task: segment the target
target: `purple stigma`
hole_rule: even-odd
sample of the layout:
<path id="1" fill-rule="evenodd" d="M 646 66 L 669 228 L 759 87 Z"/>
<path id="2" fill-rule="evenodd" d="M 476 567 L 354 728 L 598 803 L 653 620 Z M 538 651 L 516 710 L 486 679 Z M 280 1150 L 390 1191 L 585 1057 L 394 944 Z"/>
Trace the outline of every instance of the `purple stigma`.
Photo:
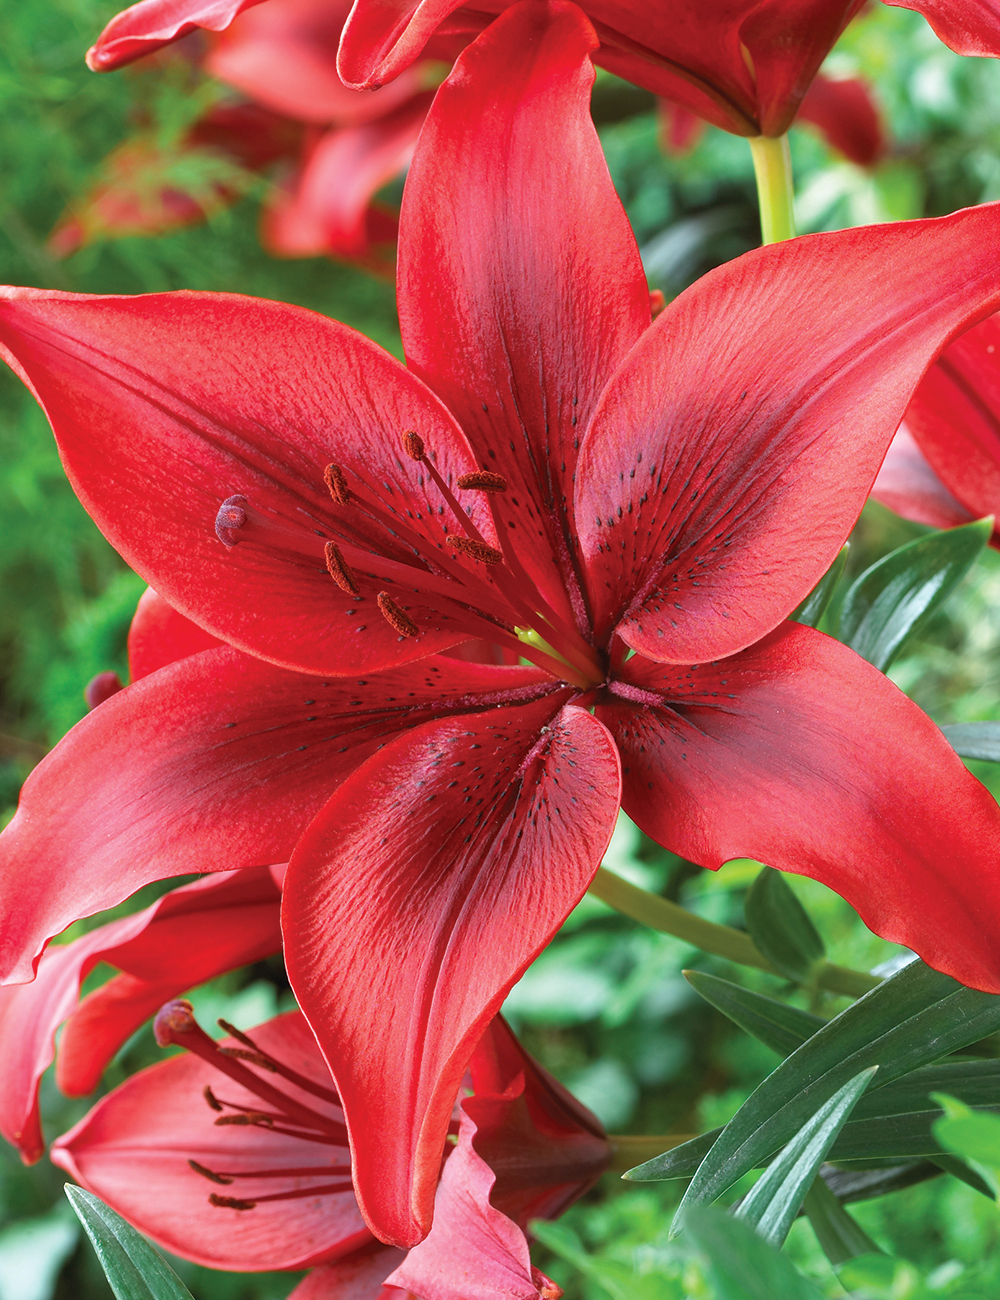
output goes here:
<path id="1" fill-rule="evenodd" d="M 220 541 L 225 545 L 230 548 L 236 545 L 239 540 L 238 532 L 248 522 L 245 508 L 248 504 L 246 496 L 234 495 L 226 499 L 219 508 L 215 523 L 215 531 Z"/>

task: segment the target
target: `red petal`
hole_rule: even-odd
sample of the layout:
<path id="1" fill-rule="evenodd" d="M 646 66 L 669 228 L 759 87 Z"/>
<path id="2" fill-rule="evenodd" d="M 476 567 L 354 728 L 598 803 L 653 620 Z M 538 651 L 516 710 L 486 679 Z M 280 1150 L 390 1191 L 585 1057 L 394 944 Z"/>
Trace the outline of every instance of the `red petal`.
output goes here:
<path id="1" fill-rule="evenodd" d="M 912 9 L 922 13 L 940 39 L 958 54 L 973 56 L 1000 56 L 1000 4 L 995 0 L 884 0 L 890 5 Z"/>
<path id="2" fill-rule="evenodd" d="M 714 869 L 728 859 L 744 856 L 819 879 L 847 899 L 876 934 L 914 949 L 925 961 L 970 986 L 1000 993 L 1000 884 L 996 868 L 1000 847 L 1000 812 L 990 793 L 968 772 L 933 723 L 884 676 L 838 642 L 797 624 L 786 624 L 738 657 L 685 670 L 656 665 L 635 655 L 625 666 L 625 676 L 641 692 L 631 704 L 607 696 L 597 713 L 613 731 L 622 751 L 625 809 L 645 831 L 676 853 Z M 649 691 L 662 692 L 670 707 L 635 707 Z"/>
<path id="3" fill-rule="evenodd" d="M 0 296 L 0 339 L 12 364 L 47 409 L 73 486 L 117 550 L 175 607 L 230 643 L 290 668 L 317 672 L 366 671 L 416 659 L 479 632 L 478 625 L 457 630 L 455 608 L 447 598 L 413 596 L 425 571 L 412 566 L 413 582 L 372 581 L 358 562 L 361 601 L 340 590 L 327 573 L 322 548 L 329 537 L 408 562 L 413 556 L 357 506 L 336 507 L 322 479 L 327 462 L 337 461 L 351 485 L 369 484 L 431 553 L 443 552 L 448 516 L 439 514 L 439 495 L 415 462 L 400 455 L 401 433 L 419 428 L 446 479 L 476 467 L 471 451 L 450 416 L 426 388 L 378 346 L 334 321 L 284 304 L 229 295 L 180 293 L 107 298 L 14 288 Z M 244 495 L 275 532 L 228 547 L 215 534 L 216 513 L 230 495 Z M 421 635 L 404 638 L 378 613 L 375 596 L 382 586 L 422 624 Z M 487 507 L 473 500 L 485 527 L 489 528 Z"/>
<path id="4" fill-rule="evenodd" d="M 349 1254 L 370 1239 L 351 1192 L 261 1204 L 246 1212 L 207 1204 L 212 1184 L 188 1167 L 189 1158 L 213 1170 L 233 1171 L 311 1166 L 335 1162 L 346 1168 L 347 1152 L 254 1127 L 215 1127 L 215 1115 L 200 1095 L 206 1084 L 230 1101 L 259 1107 L 258 1098 L 227 1078 L 221 1085 L 219 1072 L 195 1056 L 182 1055 L 134 1075 L 101 1101 L 77 1126 L 52 1145 L 52 1161 L 165 1248 L 207 1267 L 230 1270 L 297 1269 Z M 329 1086 L 329 1075 L 306 1023 L 298 1013 L 290 1013 L 251 1031 L 258 1045 L 310 1079 Z M 316 1185 L 314 1180 L 241 1179 L 219 1191 L 242 1198 L 295 1186 Z M 284 1081 L 281 1089 L 317 1110 L 324 1104 Z"/>
<path id="5" fill-rule="evenodd" d="M 338 59 L 338 70 L 344 82 L 361 90 L 373 90 L 394 79 L 417 59 L 440 23 L 462 5 L 462 0 L 373 0 L 362 0 L 354 5 L 344 28 Z M 503 8 L 503 0 L 490 8 Z"/>
<path id="6" fill-rule="evenodd" d="M 542 583 L 546 598 L 563 603 L 566 583 L 577 584 L 569 549 L 565 502 L 571 498 L 579 439 L 605 382 L 650 321 L 648 289 L 631 229 L 611 182 L 589 110 L 596 39 L 581 10 L 563 0 L 547 0 L 505 12 L 460 58 L 429 113 L 407 181 L 401 220 L 399 256 L 399 310 L 408 363 L 445 401 L 469 437 L 480 465 L 501 470 L 510 487 L 493 501 L 498 530 L 510 533 L 522 562 Z"/>
<path id="7" fill-rule="evenodd" d="M 431 723 L 388 744 L 343 784 L 302 840 L 286 876 L 283 916 L 287 963 L 294 990 L 332 1065 L 350 1128 L 359 1201 L 379 1237 L 410 1246 L 426 1234 L 449 1116 L 470 1053 L 508 990 L 549 939 L 588 886 L 611 834 L 618 805 L 618 760 L 611 738 L 585 709 L 559 706 L 555 700 Z"/>
<path id="8" fill-rule="evenodd" d="M 443 713 L 460 713 L 508 698 L 534 697 L 550 689 L 552 680 L 537 670 L 491 667 L 435 659 L 367 681 L 324 680 L 285 672 L 225 648 L 179 661 L 115 695 L 78 724 L 26 780 L 17 814 L 3 834 L 0 876 L 8 920 L 0 939 L 0 979 L 30 980 L 33 961 L 48 938 L 79 917 L 116 904 L 149 880 L 186 873 L 228 869 L 287 860 L 299 835 L 342 778 L 392 733 Z"/>
<path id="9" fill-rule="evenodd" d="M 947 488 L 975 518 L 1000 513 L 1000 353 L 1000 319 L 995 315 L 956 339 L 921 381 L 907 412 L 907 425 L 929 464 Z"/>
<path id="10" fill-rule="evenodd" d="M 868 84 L 860 78 L 832 78 L 817 74 L 802 102 L 797 116 L 799 121 L 806 121 L 817 126 L 830 145 L 860 166 L 869 167 L 879 160 L 886 147 L 879 112 Z"/>
<path id="11" fill-rule="evenodd" d="M 423 88 L 421 70 L 413 69 L 380 91 L 362 93 L 345 86 L 336 71 L 336 56 L 342 28 L 350 8 L 350 0 L 270 0 L 264 8 L 257 8 L 236 20 L 212 45 L 203 65 L 209 73 L 279 113 L 304 122 L 350 126 L 376 120 L 398 107 Z"/>
<path id="12" fill-rule="evenodd" d="M 182 615 L 152 589 L 148 588 L 139 601 L 130 628 L 128 638 L 129 667 L 133 682 L 178 660 L 208 649 L 220 647 L 223 643 Z"/>
<path id="13" fill-rule="evenodd" d="M 258 4 L 262 0 L 141 0 L 114 17 L 106 26 L 97 41 L 87 54 L 87 64 L 93 71 L 110 71 L 167 45 L 199 27 L 214 31 L 221 31 L 242 11 Z"/>
<path id="14" fill-rule="evenodd" d="M 410 158 L 432 97 L 429 93 L 415 98 L 393 113 L 373 122 L 329 131 L 314 145 L 290 191 L 280 192 L 263 214 L 263 238 L 266 248 L 280 255 L 309 255 L 328 254 L 348 260 L 366 256 L 369 250 L 370 233 L 369 211 L 376 192 L 404 169 Z"/>
<path id="15" fill-rule="evenodd" d="M 975 518 L 948 490 L 937 476 L 904 422 L 896 433 L 871 491 L 871 496 L 889 509 L 909 520 L 936 528 L 946 528 L 970 522 Z"/>
<path id="16" fill-rule="evenodd" d="M 310 1272 L 289 1295 L 288 1300 L 405 1300 L 404 1294 L 394 1287 L 383 1287 L 384 1280 L 405 1257 L 406 1251 L 376 1243 L 371 1247 L 360 1250 L 348 1257 L 335 1263 L 323 1266 Z"/>
<path id="17" fill-rule="evenodd" d="M 664 310 L 615 375 L 586 434 L 578 470 L 576 516 L 598 629 L 615 624 L 628 644 L 652 658 L 670 662 L 705 662 L 749 646 L 793 609 L 829 566 L 854 522 L 923 370 L 953 335 L 995 309 L 1000 299 L 1000 264 L 993 253 L 1000 235 L 1000 205 L 988 205 L 936 220 L 863 228 L 793 240 L 745 255 L 705 276 Z M 911 271 L 917 262 L 928 270 L 917 278 Z"/>
<path id="18" fill-rule="evenodd" d="M 100 960 L 140 974 L 142 979 L 131 978 L 135 1000 L 109 1007 L 104 986 L 86 999 L 65 1028 L 60 1047 L 60 1086 L 70 1094 L 83 1095 L 95 1089 L 105 1066 L 129 1035 L 164 1001 L 216 975 L 281 950 L 277 908 L 281 896 L 266 867 L 201 881 L 168 894 L 144 911 L 100 927 L 70 944 L 52 946 L 43 958 L 34 982 L 0 989 L 0 1056 L 5 1064 L 0 1076 L 0 1130 L 29 1164 L 40 1157 L 45 1147 L 38 1120 L 37 1092 L 40 1078 L 54 1058 L 54 1032 L 75 1006 L 83 980 Z M 146 1011 L 150 991 L 165 987 L 169 990 Z M 101 1017 L 89 1014 L 99 1002 L 103 1004 Z"/>

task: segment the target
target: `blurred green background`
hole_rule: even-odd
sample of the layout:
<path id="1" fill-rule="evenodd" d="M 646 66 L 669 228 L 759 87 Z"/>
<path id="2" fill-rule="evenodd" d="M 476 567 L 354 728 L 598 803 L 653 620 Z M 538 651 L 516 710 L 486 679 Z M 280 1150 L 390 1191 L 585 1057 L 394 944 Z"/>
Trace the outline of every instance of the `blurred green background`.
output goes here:
<path id="1" fill-rule="evenodd" d="M 93 0 L 0 1 L 0 278 L 11 283 L 108 294 L 184 288 L 236 291 L 295 302 L 343 320 L 399 351 L 391 286 L 328 260 L 277 261 L 259 251 L 256 213 L 267 179 L 240 177 L 241 200 L 200 226 L 166 236 L 97 242 L 65 261 L 52 257 L 46 240 L 68 204 L 91 184 L 105 155 L 140 125 L 170 149 L 219 88 L 171 62 L 97 78 L 84 68 L 83 53 L 116 6 Z M 531 1049 L 617 1132 L 691 1131 L 725 1122 L 778 1059 L 698 1001 L 679 973 L 688 964 L 726 973 L 725 964 L 634 924 L 588 898 L 509 998 L 508 1015 Z M 83 686 L 98 672 L 113 667 L 125 677 L 125 632 L 143 586 L 98 534 L 66 483 L 45 421 L 19 382 L 3 370 L 0 388 L 0 806 L 7 821 L 26 771 L 84 713 Z M 891 142 L 886 159 L 868 172 L 838 158 L 809 127 L 791 133 L 802 231 L 937 214 L 1000 197 L 1000 68 L 986 60 L 962 60 L 942 47 L 915 13 L 874 4 L 830 56 L 832 72 L 865 75 L 875 87 Z M 594 104 L 608 161 L 643 251 L 651 284 L 670 297 L 708 269 L 759 242 L 751 159 L 744 141 L 710 129 L 687 156 L 665 157 L 651 105 L 602 74 Z M 697 1265 L 665 1242 L 676 1184 L 626 1187 L 610 1176 L 547 1235 L 537 1261 L 575 1297 L 710 1295 Z M 864 1296 L 982 1298 L 1000 1295 L 1000 1216 L 995 1206 L 963 1184 L 944 1177 L 855 1209 L 866 1230 L 892 1255 L 912 1261 Z M 893 678 L 940 722 L 1000 718 L 1000 557 L 989 551 L 926 634 L 892 670 Z M 0 1151 L 0 1300 L 97 1300 L 111 1294 L 60 1193 L 64 1176 L 45 1161 L 29 1171 L 6 1149 Z M 742 925 L 742 899 L 755 869 L 735 864 L 713 876 L 665 854 L 623 819 L 607 865 L 715 920 Z M 272 965 L 220 980 L 194 994 L 198 1013 L 252 1026 L 289 1002 L 281 971 Z M 838 962 L 870 969 L 897 951 L 865 930 L 847 905 L 813 881 L 792 881 Z M 247 1300 L 285 1297 L 295 1279 L 214 1274 L 178 1264 L 195 1296 Z M 850 562 L 853 571 L 922 531 L 870 505 L 856 531 Z M 843 1292 L 801 1220 L 789 1241 L 791 1255 L 833 1296 Z M 148 1029 L 132 1039 L 108 1075 L 108 1086 L 158 1056 Z M 49 1133 L 61 1132 L 86 1108 L 60 1098 L 47 1079 L 43 1101 Z M 741 981 L 780 993 L 776 979 L 742 971 Z M 824 997 L 819 1009 L 831 1013 L 844 1004 Z M 994 783 L 994 770 L 979 764 L 976 773 Z"/>

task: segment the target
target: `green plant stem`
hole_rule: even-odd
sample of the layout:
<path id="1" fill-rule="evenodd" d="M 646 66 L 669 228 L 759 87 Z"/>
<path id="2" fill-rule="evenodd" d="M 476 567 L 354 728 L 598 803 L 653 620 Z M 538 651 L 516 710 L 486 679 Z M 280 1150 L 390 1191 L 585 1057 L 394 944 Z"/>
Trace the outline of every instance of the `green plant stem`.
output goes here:
<path id="1" fill-rule="evenodd" d="M 790 153 L 787 134 L 779 137 L 760 136 L 748 138 L 755 171 L 759 202 L 762 239 L 764 246 L 794 237 L 793 183 Z"/>
<path id="2" fill-rule="evenodd" d="M 609 1134 L 608 1138 L 613 1150 L 612 1160 L 608 1172 L 624 1173 L 635 1166 L 693 1139 L 697 1134 L 641 1135 L 623 1134 Z"/>
<path id="3" fill-rule="evenodd" d="M 748 934 L 730 927 L 705 920 L 673 902 L 635 886 L 602 866 L 590 887 L 590 892 L 614 909 L 647 926 L 672 935 L 704 951 L 744 965 L 752 966 L 783 978 L 757 948 Z M 814 968 L 812 982 L 828 991 L 852 997 L 862 996 L 880 983 L 879 977 L 824 961 Z"/>

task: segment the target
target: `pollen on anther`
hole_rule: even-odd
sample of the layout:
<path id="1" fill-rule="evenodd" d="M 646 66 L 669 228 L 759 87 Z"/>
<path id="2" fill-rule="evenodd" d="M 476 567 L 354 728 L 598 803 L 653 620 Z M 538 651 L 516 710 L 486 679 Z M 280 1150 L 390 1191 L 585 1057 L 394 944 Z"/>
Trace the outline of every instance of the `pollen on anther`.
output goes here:
<path id="1" fill-rule="evenodd" d="M 217 1112 L 221 1112 L 225 1109 L 215 1096 L 210 1086 L 206 1085 L 203 1090 L 202 1096 L 211 1109 Z"/>
<path id="2" fill-rule="evenodd" d="M 419 462 L 425 460 L 425 445 L 422 438 L 415 430 L 405 431 L 401 436 L 404 449 L 407 455 L 412 459 Z"/>
<path id="3" fill-rule="evenodd" d="M 339 548 L 335 543 L 327 542 L 324 549 L 326 564 L 329 573 L 340 589 L 347 594 L 357 597 L 360 593 L 359 587 L 352 571 L 345 561 Z"/>
<path id="4" fill-rule="evenodd" d="M 488 565 L 495 565 L 501 563 L 504 557 L 502 552 L 484 543 L 474 539 L 464 538 L 453 535 L 446 538 L 448 546 L 455 550 L 460 554 Z"/>
<path id="5" fill-rule="evenodd" d="M 419 633 L 419 628 L 390 596 L 385 592 L 380 592 L 377 596 L 378 608 L 383 616 L 401 637 L 413 637 Z"/>
<path id="6" fill-rule="evenodd" d="M 335 503 L 342 506 L 346 506 L 350 503 L 351 495 L 344 472 L 338 465 L 331 463 L 326 466 L 323 476 L 326 485 Z"/>
<path id="7" fill-rule="evenodd" d="M 221 1196 L 215 1193 L 211 1193 L 208 1199 L 210 1204 L 217 1207 L 229 1208 L 240 1211 L 253 1210 L 256 1206 L 256 1202 L 251 1200 L 244 1200 L 231 1197 Z"/>
<path id="8" fill-rule="evenodd" d="M 230 1185 L 234 1180 L 216 1173 L 192 1159 L 188 1159 L 188 1164 L 191 1169 L 214 1183 L 221 1185 Z"/>
<path id="9" fill-rule="evenodd" d="M 489 471 L 479 471 L 458 476 L 457 485 L 460 489 L 477 490 L 501 493 L 507 490 L 507 480 L 503 475 Z"/>

